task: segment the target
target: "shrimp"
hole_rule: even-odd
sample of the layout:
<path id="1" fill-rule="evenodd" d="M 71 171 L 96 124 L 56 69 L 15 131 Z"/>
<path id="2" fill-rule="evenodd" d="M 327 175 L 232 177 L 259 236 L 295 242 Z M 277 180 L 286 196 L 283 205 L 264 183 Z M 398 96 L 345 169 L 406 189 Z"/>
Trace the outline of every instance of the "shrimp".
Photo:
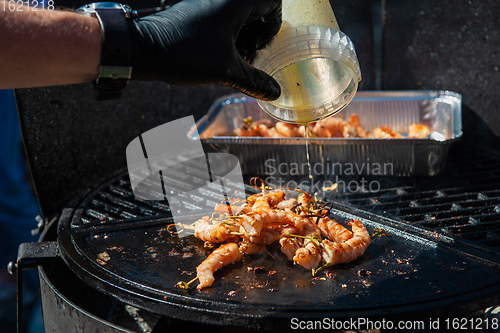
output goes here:
<path id="1" fill-rule="evenodd" d="M 280 134 L 284 137 L 304 137 L 305 135 L 305 129 L 303 125 L 287 123 L 285 122 L 278 122 L 275 124 L 275 128 L 278 134 Z"/>
<path id="2" fill-rule="evenodd" d="M 281 239 L 280 238 L 279 242 L 281 246 L 281 250 L 287 257 L 290 261 L 293 261 L 297 250 L 302 247 L 302 240 L 297 238 L 291 237 L 285 237 Z"/>
<path id="3" fill-rule="evenodd" d="M 314 237 L 318 239 L 321 239 L 321 232 L 317 226 L 314 223 L 310 222 L 302 226 L 302 228 L 300 228 L 299 232 L 307 237 Z"/>
<path id="4" fill-rule="evenodd" d="M 294 263 L 298 264 L 309 270 L 317 268 L 322 259 L 322 256 L 320 250 L 317 245 L 310 241 L 303 247 L 297 249 L 295 254 L 293 258 Z"/>
<path id="5" fill-rule="evenodd" d="M 233 130 L 233 134 L 234 136 L 243 137 L 250 137 L 259 136 L 258 134 L 260 133 L 253 128 L 239 127 Z"/>
<path id="6" fill-rule="evenodd" d="M 318 137 L 325 137 L 329 138 L 334 137 L 343 137 L 345 138 L 354 137 L 357 135 L 356 128 L 352 125 L 343 119 L 336 117 L 331 117 L 324 119 L 317 122 L 316 123 L 311 131 Z"/>
<path id="7" fill-rule="evenodd" d="M 318 201 L 310 194 L 303 192 L 295 199 L 285 199 L 285 192 L 280 189 L 271 190 L 260 178 L 254 177 L 249 184 L 262 191 L 249 197 L 244 204 L 238 199 L 229 199 L 215 206 L 215 211 L 221 217 L 204 217 L 196 221 L 194 228 L 196 237 L 203 241 L 213 243 L 225 243 L 208 256 L 197 268 L 197 277 L 189 282 L 177 284 L 182 288 L 188 288 L 189 284 L 197 279 L 199 280 L 198 290 L 212 285 L 214 281 L 214 272 L 229 264 L 241 260 L 244 254 L 251 255 L 265 253 L 267 245 L 279 242 L 283 254 L 291 261 L 315 273 L 318 266 L 323 261 L 328 265 L 351 262 L 363 254 L 370 243 L 371 237 L 363 224 L 358 219 L 347 222 L 353 227 L 351 231 L 329 217 L 334 205 Z"/>
<path id="8" fill-rule="evenodd" d="M 268 129 L 267 133 L 267 137 L 274 138 L 280 138 L 284 136 L 279 133 L 278 133 L 275 127 L 272 127 Z"/>
<path id="9" fill-rule="evenodd" d="M 351 224 L 353 232 L 353 237 L 344 242 L 340 243 L 332 242 L 328 240 L 322 240 L 323 249 L 321 253 L 323 258 L 328 265 L 331 265 L 350 262 L 361 256 L 369 245 L 371 241 L 371 237 L 366 228 L 361 222 L 362 221 L 356 219 L 349 222 Z"/>
<path id="10" fill-rule="evenodd" d="M 319 229 L 313 223 L 309 221 L 309 223 L 303 225 L 302 229 L 288 230 L 282 233 L 284 237 L 279 240 L 281 247 L 281 251 L 286 255 L 289 260 L 291 260 L 307 269 L 311 269 L 316 268 L 322 259 L 319 247 L 320 247 L 321 234 Z"/>
<path id="11" fill-rule="evenodd" d="M 402 138 L 404 137 L 400 134 L 392 130 L 390 126 L 380 126 L 382 127 L 378 127 L 373 130 L 373 133 L 376 138 L 386 138 L 384 139 L 391 138 Z"/>
<path id="12" fill-rule="evenodd" d="M 253 122 L 257 125 L 264 125 L 268 128 L 272 128 L 274 126 L 275 122 L 274 120 L 267 118 L 263 118 Z"/>
<path id="13" fill-rule="evenodd" d="M 368 136 L 368 131 L 362 126 L 357 114 L 352 114 L 350 117 L 348 123 L 355 127 L 358 136 L 363 138 Z"/>
<path id="14" fill-rule="evenodd" d="M 217 204 L 215 207 L 214 211 L 219 213 L 231 215 L 237 215 L 242 212 L 247 213 L 251 211 L 251 206 L 247 204 L 245 204 L 241 206 L 230 205 L 222 204 Z"/>
<path id="15" fill-rule="evenodd" d="M 295 206 L 296 200 L 295 198 L 290 198 L 292 199 L 289 199 L 282 201 L 277 204 L 276 208 L 281 209 L 286 209 L 290 210 Z"/>
<path id="16" fill-rule="evenodd" d="M 252 195 L 247 198 L 247 203 L 251 206 L 253 206 L 258 198 L 264 195 L 261 193 L 257 193 Z"/>
<path id="17" fill-rule="evenodd" d="M 235 204 L 241 203 L 241 199 L 237 198 L 233 198 L 235 199 L 224 200 L 219 204 L 215 205 L 214 211 L 219 213 L 231 215 L 237 215 L 241 212 L 246 213 L 250 211 L 251 211 L 251 205 L 245 202 L 245 203 L 239 206 Z"/>
<path id="18" fill-rule="evenodd" d="M 297 232 L 299 230 L 292 226 L 287 227 L 277 226 L 279 227 L 266 228 L 262 230 L 260 236 L 251 236 L 243 235 L 243 239 L 240 243 L 240 250 L 246 254 L 250 255 L 255 254 L 264 253 L 266 250 L 266 245 L 271 244 L 284 238 L 284 235 Z"/>
<path id="19" fill-rule="evenodd" d="M 282 210 L 270 209 L 272 210 L 265 210 L 256 212 L 252 212 L 245 215 L 239 217 L 241 225 L 245 231 L 249 236 L 259 236 L 261 232 L 265 225 L 276 224 L 285 224 L 294 226 L 300 229 L 302 227 L 310 222 L 308 218 L 302 217 L 290 211 Z"/>
<path id="20" fill-rule="evenodd" d="M 275 206 L 284 199 L 285 195 L 284 191 L 278 190 L 273 190 L 266 194 L 257 197 L 252 207 L 252 211 L 255 212 L 259 211 L 268 210 Z"/>
<path id="21" fill-rule="evenodd" d="M 291 234 L 297 233 L 299 229 L 293 226 L 287 226 L 285 227 L 279 226 L 275 227 L 268 227 L 264 228 L 258 236 L 250 236 L 249 239 L 250 241 L 255 243 L 270 244 L 275 243 L 273 242 L 278 241 L 286 235 Z"/>
<path id="22" fill-rule="evenodd" d="M 249 236 L 249 238 L 250 242 L 254 243 L 265 244 L 271 244 L 276 241 L 279 241 L 282 237 L 280 230 L 275 230 L 266 228 L 262 230 L 258 236 Z"/>
<path id="23" fill-rule="evenodd" d="M 423 124 L 410 124 L 409 128 L 408 137 L 411 138 L 427 138 L 430 134 L 432 129 L 428 126 Z"/>
<path id="24" fill-rule="evenodd" d="M 354 113 L 346 120 L 340 117 L 330 117 L 311 123 L 306 127 L 303 125 L 280 122 L 275 123 L 271 120 L 267 118 L 255 121 L 250 117 L 245 118 L 241 127 L 234 129 L 233 134 L 237 136 L 249 136 L 279 138 L 304 137 L 306 129 L 311 137 L 320 137 L 333 138 L 337 137 L 350 138 L 356 137 L 363 138 L 379 138 L 386 139 L 407 137 L 393 130 L 388 125 L 375 128 L 371 133 L 363 127 L 357 114 Z M 414 123 L 409 125 L 407 138 L 426 138 L 432 133 L 432 129 L 427 125 L 420 123 Z"/>
<path id="25" fill-rule="evenodd" d="M 240 227 L 232 223 L 224 223 L 224 221 L 220 221 L 214 220 L 207 216 L 206 216 L 196 221 L 194 229 L 194 235 L 198 238 L 203 241 L 208 241 L 214 243 L 220 243 L 234 237 L 234 232 L 238 231 Z"/>
<path id="26" fill-rule="evenodd" d="M 327 216 L 317 218 L 317 225 L 313 223 L 307 224 L 300 230 L 300 233 L 306 237 L 304 241 L 304 246 L 297 249 L 293 259 L 295 263 L 300 265 L 307 269 L 313 269 L 317 267 L 321 261 L 322 257 L 321 253 L 323 246 L 321 243 L 321 234 L 335 242 L 342 243 L 352 238 L 353 233 L 336 221 L 331 219 Z M 320 215 L 325 213 L 321 206 L 317 208 L 317 203 L 313 197 L 306 193 L 303 193 L 298 196 L 297 200 L 298 204 L 302 207 L 301 211 L 301 215 L 320 214 Z"/>
<path id="27" fill-rule="evenodd" d="M 297 203 L 302 207 L 301 211 L 301 215 L 306 215 L 312 210 L 315 208 L 315 201 L 313 197 L 309 194 L 304 192 L 297 197 Z"/>
<path id="28" fill-rule="evenodd" d="M 255 126 L 255 131 L 256 131 L 258 135 L 257 136 L 265 137 L 269 137 L 270 136 L 269 131 L 270 129 L 264 124 L 259 124 Z"/>
<path id="29" fill-rule="evenodd" d="M 228 243 L 222 245 L 211 253 L 197 268 L 197 276 L 199 281 L 199 285 L 197 287 L 198 290 L 211 286 L 215 280 L 213 273 L 218 270 L 225 266 L 239 261 L 243 258 L 243 254 L 235 243 Z"/>
<path id="30" fill-rule="evenodd" d="M 353 233 L 345 227 L 336 221 L 328 217 L 324 217 L 319 219 L 318 224 L 317 224 L 323 235 L 329 239 L 337 243 L 341 243 L 346 241 L 353 237 Z"/>
<path id="31" fill-rule="evenodd" d="M 327 216 L 318 219 L 316 226 L 321 230 L 321 234 L 333 241 L 340 243 L 346 241 L 352 237 L 352 232 L 336 221 L 331 219 Z M 315 204 L 314 199 L 308 194 L 302 193 L 296 200 L 307 210 L 303 213 L 307 214 L 310 210 L 314 209 Z"/>
<path id="32" fill-rule="evenodd" d="M 236 128 L 233 132 L 234 135 L 243 137 L 252 136 L 269 136 L 268 132 L 269 128 L 273 125 L 271 120 L 263 119 L 255 122 L 252 117 L 248 117 L 243 120 L 243 127 Z"/>
<path id="33" fill-rule="evenodd" d="M 266 190 L 270 188 L 267 187 L 262 179 L 258 177 L 253 177 L 250 181 L 250 185 L 255 188 L 261 190 L 261 192 L 250 195 L 246 200 L 248 204 L 253 206 L 258 198 L 265 196 L 269 196 L 275 204 L 284 199 L 285 195 L 282 189 L 277 189 L 270 191 L 266 193 Z"/>
<path id="34" fill-rule="evenodd" d="M 298 264 L 309 270 L 316 268 L 320 262 L 322 258 L 320 250 L 321 244 L 320 246 L 321 235 L 320 230 L 313 223 L 309 223 L 300 230 L 302 234 L 306 235 L 303 243 L 305 247 L 298 248 L 293 259 L 294 263 Z"/>
<path id="35" fill-rule="evenodd" d="M 261 243 L 254 243 L 247 239 L 241 242 L 239 247 L 240 251 L 248 255 L 260 254 L 265 252 L 266 250 L 265 244 Z"/>
<path id="36" fill-rule="evenodd" d="M 285 196 L 285 195 L 284 191 L 280 189 L 275 189 L 277 190 L 273 190 L 267 193 L 271 201 L 271 207 L 274 207 L 279 203 L 284 200 Z"/>

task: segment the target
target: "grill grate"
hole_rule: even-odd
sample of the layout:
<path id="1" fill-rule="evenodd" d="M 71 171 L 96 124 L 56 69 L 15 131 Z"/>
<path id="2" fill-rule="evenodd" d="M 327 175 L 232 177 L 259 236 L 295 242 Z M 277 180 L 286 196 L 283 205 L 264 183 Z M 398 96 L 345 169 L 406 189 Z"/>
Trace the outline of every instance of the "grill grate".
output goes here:
<path id="1" fill-rule="evenodd" d="M 73 225 L 87 225 L 118 222 L 126 220 L 143 218 L 148 217 L 156 217 L 171 216 L 171 212 L 167 202 L 162 202 L 141 200 L 133 196 L 129 180 L 122 177 L 107 185 L 100 188 L 88 199 L 84 201 L 78 210 L 78 218 L 73 220 Z"/>
<path id="2" fill-rule="evenodd" d="M 143 200 L 136 198 L 133 194 L 131 189 L 130 182 L 123 177 L 116 180 L 110 184 L 97 190 L 86 202 L 84 202 L 79 210 L 79 219 L 73 219 L 73 225 L 78 224 L 88 225 L 93 224 L 100 224 L 106 222 L 119 222 L 130 219 L 137 219 L 147 217 L 168 217 L 172 216 L 168 203 L 164 201 L 163 202 Z"/>
<path id="3" fill-rule="evenodd" d="M 385 185 L 378 193 L 344 193 L 335 200 L 366 211 L 381 215 L 396 218 L 415 226 L 430 229 L 436 232 L 464 240 L 490 252 L 500 254 L 500 157 L 494 152 L 488 152 L 456 145 L 450 152 L 446 169 L 442 176 L 434 178 L 389 180 L 381 183 Z"/>
<path id="4" fill-rule="evenodd" d="M 158 201 L 142 200 L 134 196 L 129 179 L 126 173 L 115 180 L 104 186 L 98 189 L 83 202 L 79 207 L 72 222 L 72 226 L 122 222 L 126 220 L 172 217 L 172 213 L 169 204 L 167 200 Z M 176 200 L 182 200 L 181 205 L 176 205 L 176 207 L 182 207 L 178 213 L 185 215 L 190 215 L 200 213 L 206 211 L 213 211 L 214 206 L 224 200 L 224 196 L 218 191 L 216 187 L 211 188 L 210 184 L 206 186 L 198 188 L 195 193 L 183 194 L 180 183 L 179 188 L 172 190 L 178 191 Z M 226 188 L 229 192 L 237 190 L 226 183 Z M 251 187 L 246 188 L 251 191 Z"/>
<path id="5" fill-rule="evenodd" d="M 450 151 L 447 168 L 442 176 L 429 178 L 391 178 L 378 179 L 381 189 L 375 192 L 342 192 L 330 200 L 349 205 L 368 212 L 397 219 L 409 224 L 462 240 L 489 252 L 500 254 L 500 157 L 495 153 L 459 146 Z M 172 213 L 167 200 L 159 201 L 142 200 L 134 197 L 127 174 L 98 189 L 81 204 L 73 220 L 73 225 L 87 225 L 118 222 L 137 219 L 171 217 Z M 181 198 L 183 210 L 179 213 L 186 215 L 199 213 L 208 208 L 213 210 L 214 204 L 222 202 L 221 194 L 205 186 L 194 193 Z"/>

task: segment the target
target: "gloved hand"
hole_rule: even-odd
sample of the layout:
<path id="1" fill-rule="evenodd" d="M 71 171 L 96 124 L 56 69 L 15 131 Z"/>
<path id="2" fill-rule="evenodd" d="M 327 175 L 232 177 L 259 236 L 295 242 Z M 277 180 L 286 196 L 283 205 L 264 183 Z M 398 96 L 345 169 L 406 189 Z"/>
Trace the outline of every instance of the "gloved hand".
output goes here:
<path id="1" fill-rule="evenodd" d="M 249 65 L 257 50 L 273 37 L 279 31 L 281 24 L 281 0 L 183 0 L 166 10 L 143 18 L 136 22 L 130 22 L 132 46 L 133 79 L 144 80 L 159 80 L 178 85 L 190 85 L 213 84 L 230 86 L 254 97 L 265 100 L 274 100 L 280 96 L 280 88 L 277 82 L 267 74 Z"/>

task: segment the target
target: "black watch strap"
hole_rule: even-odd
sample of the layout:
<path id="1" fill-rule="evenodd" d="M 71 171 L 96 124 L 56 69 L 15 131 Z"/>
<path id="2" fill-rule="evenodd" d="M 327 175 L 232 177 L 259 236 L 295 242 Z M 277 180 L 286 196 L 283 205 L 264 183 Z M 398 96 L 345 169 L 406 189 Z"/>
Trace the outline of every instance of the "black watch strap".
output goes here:
<path id="1" fill-rule="evenodd" d="M 137 19 L 137 13 L 131 10 L 129 6 L 113 2 L 98 2 L 83 6 L 77 9 L 85 15 L 95 15 L 98 20 L 102 30 L 103 40 L 103 45 L 101 59 L 101 64 L 99 70 L 98 77 L 94 83 L 94 86 L 98 93 L 97 100 L 103 100 L 120 98 L 131 77 L 132 70 L 130 30 L 127 21 Z"/>
<path id="2" fill-rule="evenodd" d="M 95 12 L 101 26 L 103 33 L 103 45 L 101 61 L 98 78 L 94 84 L 98 92 L 98 100 L 114 99 L 121 97 L 123 92 L 127 85 L 131 76 L 132 69 L 131 64 L 131 48 L 130 35 L 128 25 L 128 20 L 123 9 L 96 8 Z"/>

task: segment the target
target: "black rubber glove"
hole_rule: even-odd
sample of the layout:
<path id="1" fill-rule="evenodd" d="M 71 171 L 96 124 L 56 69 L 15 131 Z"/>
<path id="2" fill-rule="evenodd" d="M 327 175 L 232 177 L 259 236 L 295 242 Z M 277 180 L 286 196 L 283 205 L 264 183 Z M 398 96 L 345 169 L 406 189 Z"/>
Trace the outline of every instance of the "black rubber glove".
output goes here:
<path id="1" fill-rule="evenodd" d="M 132 44 L 133 79 L 142 80 L 159 80 L 178 85 L 193 85 L 212 84 L 230 86 L 254 97 L 265 100 L 274 100 L 280 96 L 280 88 L 277 82 L 267 74 L 249 65 L 256 52 L 279 31 L 281 24 L 281 0 L 183 0 L 166 10 L 130 23 Z"/>

